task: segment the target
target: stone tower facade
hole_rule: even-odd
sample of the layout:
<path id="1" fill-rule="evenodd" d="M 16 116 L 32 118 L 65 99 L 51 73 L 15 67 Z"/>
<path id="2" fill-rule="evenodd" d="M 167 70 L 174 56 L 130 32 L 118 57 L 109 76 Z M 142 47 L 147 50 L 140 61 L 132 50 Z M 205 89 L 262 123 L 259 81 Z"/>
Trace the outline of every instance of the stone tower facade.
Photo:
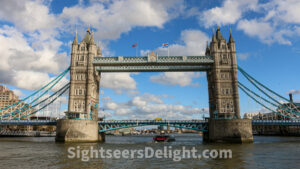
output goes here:
<path id="1" fill-rule="evenodd" d="M 93 59 L 97 56 L 101 56 L 101 50 L 99 45 L 98 50 L 94 40 L 94 36 L 91 32 L 89 27 L 86 33 L 84 38 L 78 45 L 77 35 L 77 31 L 72 45 L 71 60 L 70 77 L 70 81 L 69 100 L 67 116 L 70 119 L 81 119 L 98 120 L 99 95 L 99 91 L 100 75 L 95 69 L 93 65 Z"/>
<path id="2" fill-rule="evenodd" d="M 212 56 L 215 62 L 211 70 L 207 72 L 209 96 L 210 117 L 216 119 L 240 119 L 239 98 L 238 90 L 237 71 L 237 62 L 236 53 L 235 42 L 230 31 L 229 41 L 227 42 L 223 37 L 218 26 L 217 27 L 216 36 L 214 32 L 213 33 L 212 40 L 209 47 L 207 43 L 206 55 Z"/>

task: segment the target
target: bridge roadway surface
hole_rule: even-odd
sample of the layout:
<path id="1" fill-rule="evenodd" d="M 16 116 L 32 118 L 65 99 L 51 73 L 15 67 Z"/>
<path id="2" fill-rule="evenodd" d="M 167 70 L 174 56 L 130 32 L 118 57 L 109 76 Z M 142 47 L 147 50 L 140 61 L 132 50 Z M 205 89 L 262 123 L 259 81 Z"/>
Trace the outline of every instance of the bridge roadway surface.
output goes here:
<path id="1" fill-rule="evenodd" d="M 150 120 L 107 120 L 103 121 L 98 121 L 99 125 L 103 125 L 108 124 L 106 125 L 121 124 L 133 124 L 158 125 L 187 124 L 203 124 L 203 125 L 208 123 L 207 121 L 199 120 L 164 120 L 160 121 Z M 0 125 L 56 125 L 57 121 L 55 120 L 0 120 Z M 252 124 L 255 125 L 291 125 L 300 126 L 300 119 L 299 121 L 287 120 L 252 120 Z"/>

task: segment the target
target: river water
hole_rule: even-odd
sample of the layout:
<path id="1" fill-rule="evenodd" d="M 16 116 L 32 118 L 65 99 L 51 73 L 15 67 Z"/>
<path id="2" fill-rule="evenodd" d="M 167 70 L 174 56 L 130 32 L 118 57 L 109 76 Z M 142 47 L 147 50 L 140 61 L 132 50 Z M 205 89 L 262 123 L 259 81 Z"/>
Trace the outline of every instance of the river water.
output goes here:
<path id="1" fill-rule="evenodd" d="M 227 169 L 244 168 L 251 168 L 255 169 L 264 168 L 268 169 L 273 168 L 277 169 L 300 168 L 300 137 L 271 137 L 255 136 L 253 144 L 206 144 L 202 143 L 202 137 L 196 134 L 183 134 L 179 135 L 175 135 L 177 141 L 168 143 L 152 143 L 152 136 L 106 136 L 106 143 L 56 143 L 53 137 L 46 137 L 0 138 L 0 168 L 6 169 L 9 168 L 20 168 L 24 169 L 29 168 L 64 168 L 68 169 L 81 168 L 105 168 L 109 169 L 114 168 L 127 168 L 132 169 L 137 168 L 141 169 L 146 168 L 162 168 L 166 169 L 185 168 L 223 168 Z M 84 161 L 80 158 L 67 158 L 70 155 L 69 148 L 72 147 L 76 150 L 84 150 L 92 147 L 96 150 L 102 148 L 106 150 L 123 150 L 144 149 L 146 146 L 154 149 L 163 149 L 165 146 L 173 149 L 182 149 L 183 146 L 190 150 L 193 146 L 199 151 L 209 149 L 209 150 L 218 149 L 230 149 L 232 152 L 232 159 L 211 158 L 207 159 L 202 158 L 198 159 L 191 158 L 178 161 L 167 158 L 152 158 L 148 159 L 128 158 L 109 158 L 104 159 L 98 158 L 91 158 L 87 161 Z"/>

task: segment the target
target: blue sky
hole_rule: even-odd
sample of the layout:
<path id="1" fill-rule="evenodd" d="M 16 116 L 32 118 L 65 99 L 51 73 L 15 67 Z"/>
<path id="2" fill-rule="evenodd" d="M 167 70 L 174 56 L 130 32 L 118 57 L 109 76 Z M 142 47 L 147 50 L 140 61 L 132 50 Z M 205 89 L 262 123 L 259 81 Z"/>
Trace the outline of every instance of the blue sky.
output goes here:
<path id="1" fill-rule="evenodd" d="M 138 42 L 138 55 L 143 56 L 152 50 L 161 55 L 166 55 L 168 49 L 160 47 L 162 43 L 169 42 L 170 55 L 204 55 L 206 41 L 210 41 L 213 29 L 218 24 L 224 37 L 228 40 L 230 28 L 236 43 L 238 64 L 257 79 L 280 94 L 286 96 L 291 91 L 294 95 L 294 99 L 300 101 L 300 81 L 299 77 L 300 49 L 300 2 L 296 0 L 275 0 L 265 1 L 249 0 L 213 0 L 209 1 L 189 0 L 98 0 L 82 1 L 38 0 L 34 1 L 1 0 L 0 5 L 0 60 L 0 82 L 13 90 L 22 97 L 41 87 L 46 82 L 67 68 L 69 64 L 71 43 L 77 30 L 81 41 L 89 24 L 95 33 L 95 40 L 101 42 L 103 56 L 136 56 L 136 49 L 130 46 Z M 136 118 L 145 119 L 152 119 L 156 117 L 162 117 L 170 119 L 193 118 L 201 118 L 203 113 L 207 116 L 208 99 L 206 74 L 198 72 L 191 72 L 187 73 L 131 73 L 103 74 L 101 85 L 100 106 L 105 110 L 100 112 L 100 117 L 105 114 L 107 118 L 120 119 Z M 261 107 L 253 102 L 240 91 L 240 101 L 241 113 L 248 112 L 264 111 Z M 245 79 L 239 73 L 239 80 L 247 84 Z M 68 82 L 67 77 L 63 82 Z"/>

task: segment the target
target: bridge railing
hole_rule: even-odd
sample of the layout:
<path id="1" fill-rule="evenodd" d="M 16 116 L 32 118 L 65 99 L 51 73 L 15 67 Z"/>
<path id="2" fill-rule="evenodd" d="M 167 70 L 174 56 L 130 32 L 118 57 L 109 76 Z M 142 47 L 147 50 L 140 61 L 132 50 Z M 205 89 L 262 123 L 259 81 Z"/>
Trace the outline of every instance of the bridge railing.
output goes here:
<path id="1" fill-rule="evenodd" d="M 159 120 L 161 121 L 155 120 L 106 120 L 102 121 L 99 121 L 99 123 L 192 123 L 190 122 L 197 123 L 204 123 L 207 121 L 201 120 Z"/>
<path id="2" fill-rule="evenodd" d="M 257 125 L 300 125 L 300 120 L 252 120 L 252 124 Z"/>

